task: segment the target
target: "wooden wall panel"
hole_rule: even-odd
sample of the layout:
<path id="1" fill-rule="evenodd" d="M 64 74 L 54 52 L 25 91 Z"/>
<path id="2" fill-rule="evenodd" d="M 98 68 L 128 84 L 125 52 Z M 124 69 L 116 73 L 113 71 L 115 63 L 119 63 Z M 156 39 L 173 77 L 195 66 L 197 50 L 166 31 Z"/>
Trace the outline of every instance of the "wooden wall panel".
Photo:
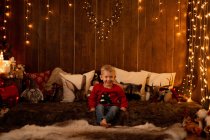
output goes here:
<path id="1" fill-rule="evenodd" d="M 152 65 L 153 59 L 150 58 L 153 58 L 152 53 L 152 48 L 153 44 L 152 40 L 154 35 L 153 32 L 153 23 L 151 22 L 153 18 L 153 11 L 152 13 L 153 5 L 151 3 L 151 1 L 145 1 L 143 4 L 144 12 L 141 13 L 145 13 L 145 17 L 141 17 L 143 18 L 139 20 L 144 22 L 145 26 L 146 27 L 142 27 L 142 34 L 140 31 L 140 33 L 142 37 L 141 39 L 142 43 L 141 49 L 144 57 L 140 58 L 141 59 L 142 59 L 141 63 L 143 64 L 143 68 L 142 66 L 141 69 L 149 71 L 152 71 Z"/>
<path id="2" fill-rule="evenodd" d="M 186 17 L 184 16 L 186 13 L 186 1 L 182 1 L 181 18 L 181 36 L 177 37 L 175 28 L 174 17 L 177 16 L 177 0 L 163 0 L 161 7 L 163 14 L 159 13 L 160 9 L 159 0 L 144 0 L 139 4 L 139 0 L 123 0 L 123 10 L 118 23 L 112 28 L 108 39 L 102 42 L 98 39 L 97 33 L 92 24 L 88 22 L 88 18 L 84 9 L 83 10 L 84 0 L 71 0 L 72 7 L 69 7 L 67 0 L 50 0 L 50 7 L 53 13 L 47 22 L 44 18 L 47 13 L 46 5 L 48 1 L 42 0 L 31 0 L 33 6 L 32 15 L 34 24 L 34 28 L 32 31 L 32 45 L 27 47 L 23 45 L 24 35 L 21 35 L 20 38 L 15 36 L 20 29 L 20 34 L 24 33 L 24 20 L 17 20 L 20 19 L 24 19 L 24 15 L 23 10 L 24 4 L 23 0 L 16 0 L 20 3 L 13 2 L 13 9 L 15 12 L 13 22 L 19 26 L 16 28 L 11 28 L 11 38 L 14 38 L 11 42 L 14 46 L 14 50 L 18 52 L 14 54 L 18 62 L 26 64 L 26 67 L 31 71 L 42 71 L 56 67 L 60 67 L 68 72 L 75 73 L 81 73 L 89 71 L 93 69 L 100 69 L 101 66 L 105 64 L 111 64 L 119 68 L 131 71 L 137 71 L 144 70 L 156 72 L 176 72 L 176 85 L 181 82 L 185 72 L 186 52 Z M 92 5 L 93 11 L 96 15 L 97 19 L 104 20 L 111 17 L 114 0 L 88 0 Z M 143 8 L 140 12 L 138 9 L 140 4 Z"/>
<path id="3" fill-rule="evenodd" d="M 136 6 L 138 3 L 138 1 L 132 1 L 130 4 L 131 8 L 130 6 L 128 13 L 129 11 L 128 16 L 126 20 L 128 20 L 126 25 L 128 25 L 125 34 L 125 53 L 124 55 L 125 59 L 125 64 L 124 68 L 130 71 L 132 70 L 135 71 L 137 70 L 137 39 L 138 31 L 136 27 L 138 27 L 137 20 L 138 22 L 137 15 L 138 11 L 138 7 Z M 126 51 L 126 50 L 130 50 L 128 51 Z"/>
<path id="4" fill-rule="evenodd" d="M 52 8 L 52 14 L 49 14 L 49 20 L 47 20 L 46 25 L 46 31 L 47 29 L 46 35 L 46 39 L 47 43 L 46 48 L 47 49 L 46 54 L 46 65 L 45 69 L 49 68 L 51 69 L 57 66 L 56 64 L 59 64 L 60 44 L 60 9 L 59 4 L 60 6 L 60 1 L 56 0 L 51 0 L 50 2 L 49 0 L 50 7 L 50 11 Z"/>
<path id="5" fill-rule="evenodd" d="M 72 62 L 74 62 L 74 19 L 75 21 L 74 14 L 74 8 L 69 7 L 69 5 L 65 4 L 68 2 L 64 1 L 59 1 L 61 2 L 60 9 L 61 16 L 60 23 L 60 58 L 60 67 L 67 71 L 73 72 L 72 71 L 74 70 L 74 66 Z M 74 1 L 72 3 L 74 6 Z"/>
<path id="6" fill-rule="evenodd" d="M 35 21 L 33 22 L 37 24 L 37 34 L 38 46 L 34 46 L 35 48 L 37 47 L 38 51 L 37 49 L 38 54 L 37 58 L 38 62 L 38 66 L 37 69 L 32 68 L 31 72 L 32 71 L 38 71 L 47 70 L 45 69 L 46 65 L 46 60 L 47 44 L 46 38 L 47 32 L 47 20 L 45 19 L 47 15 L 46 2 L 47 1 L 36 1 L 37 5 L 37 6 L 34 8 L 38 10 L 35 10 L 37 14 L 38 19 Z M 27 69 L 27 66 L 26 67 Z"/>
<path id="7" fill-rule="evenodd" d="M 26 52 L 26 48 L 22 46 L 24 46 L 24 18 L 26 17 L 22 16 L 24 13 L 24 1 L 22 0 L 14 0 L 16 1 L 11 1 L 11 4 L 16 6 L 11 6 L 11 12 L 12 10 L 10 21 L 11 23 L 9 29 L 8 27 L 9 33 L 9 41 L 8 39 L 10 46 L 11 44 L 12 50 L 12 55 L 15 56 L 15 60 L 16 59 L 20 62 L 25 63 Z"/>

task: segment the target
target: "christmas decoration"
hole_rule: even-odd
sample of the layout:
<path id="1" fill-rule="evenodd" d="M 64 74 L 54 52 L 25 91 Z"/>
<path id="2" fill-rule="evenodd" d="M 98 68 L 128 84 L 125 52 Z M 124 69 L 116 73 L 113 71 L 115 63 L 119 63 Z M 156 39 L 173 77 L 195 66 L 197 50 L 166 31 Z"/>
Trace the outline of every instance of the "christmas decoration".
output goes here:
<path id="1" fill-rule="evenodd" d="M 123 1 L 121 0 L 115 0 L 114 4 L 113 2 L 112 14 L 110 18 L 106 18 L 105 20 L 102 20 L 96 17 L 96 14 L 93 12 L 91 3 L 86 1 L 85 0 L 83 9 L 85 9 L 87 17 L 88 17 L 89 22 L 93 24 L 97 34 L 99 40 L 103 41 L 107 39 L 111 29 L 116 23 L 118 23 L 122 12 L 123 6 Z"/>
<path id="2" fill-rule="evenodd" d="M 43 94 L 39 88 L 37 86 L 34 80 L 33 82 L 33 79 L 29 79 L 29 84 L 28 88 L 23 91 L 21 95 L 21 98 L 25 99 L 25 100 L 30 102 L 31 103 L 38 103 L 40 101 L 44 100 Z"/>
<path id="3" fill-rule="evenodd" d="M 108 93 L 103 93 L 101 97 L 100 103 L 103 104 L 112 104 L 112 102 Z"/>

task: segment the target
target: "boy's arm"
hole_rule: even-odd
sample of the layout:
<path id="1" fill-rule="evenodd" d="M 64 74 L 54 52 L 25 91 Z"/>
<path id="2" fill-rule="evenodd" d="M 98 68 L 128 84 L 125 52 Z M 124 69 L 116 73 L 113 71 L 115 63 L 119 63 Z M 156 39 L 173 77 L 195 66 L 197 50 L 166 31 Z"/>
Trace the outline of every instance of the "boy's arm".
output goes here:
<path id="1" fill-rule="evenodd" d="M 91 111 L 95 111 L 96 101 L 97 100 L 96 97 L 97 99 L 96 94 L 96 88 L 98 87 L 94 86 L 92 91 L 91 92 L 90 97 L 89 95 L 88 102 L 89 110 Z"/>
<path id="2" fill-rule="evenodd" d="M 120 108 L 122 111 L 126 111 L 128 107 L 128 102 L 124 91 L 122 89 L 120 90 L 121 100 L 121 104 Z"/>

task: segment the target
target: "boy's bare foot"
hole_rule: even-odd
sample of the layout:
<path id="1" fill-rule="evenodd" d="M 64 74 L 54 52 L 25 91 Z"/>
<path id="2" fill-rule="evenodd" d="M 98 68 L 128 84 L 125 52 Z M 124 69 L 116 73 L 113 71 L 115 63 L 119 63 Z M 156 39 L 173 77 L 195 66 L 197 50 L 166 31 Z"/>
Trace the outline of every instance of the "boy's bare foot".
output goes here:
<path id="1" fill-rule="evenodd" d="M 106 128 L 111 126 L 111 124 L 108 124 L 106 120 L 107 119 L 103 119 L 100 123 L 100 126 L 106 127 Z"/>
<path id="2" fill-rule="evenodd" d="M 107 124 L 106 119 L 102 119 L 100 123 L 101 126 L 106 126 Z"/>

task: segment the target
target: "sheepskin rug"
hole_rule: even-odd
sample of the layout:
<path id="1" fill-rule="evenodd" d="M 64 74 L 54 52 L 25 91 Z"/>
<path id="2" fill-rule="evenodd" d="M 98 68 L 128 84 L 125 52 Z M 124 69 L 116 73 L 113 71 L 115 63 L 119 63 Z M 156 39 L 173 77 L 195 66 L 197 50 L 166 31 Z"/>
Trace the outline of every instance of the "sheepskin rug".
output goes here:
<path id="1" fill-rule="evenodd" d="M 108 128 L 103 128 L 105 127 L 91 125 L 85 120 L 76 120 L 72 121 L 67 121 L 48 126 L 26 125 L 19 129 L 12 130 L 6 133 L 0 133 L 0 140 L 128 140 L 126 139 L 133 140 L 180 140 L 184 139 L 187 135 L 180 123 L 177 123 L 169 127 L 165 128 L 157 127 L 151 123 L 147 123 L 143 125 L 134 126 L 130 127 L 126 126 L 116 126 Z"/>

